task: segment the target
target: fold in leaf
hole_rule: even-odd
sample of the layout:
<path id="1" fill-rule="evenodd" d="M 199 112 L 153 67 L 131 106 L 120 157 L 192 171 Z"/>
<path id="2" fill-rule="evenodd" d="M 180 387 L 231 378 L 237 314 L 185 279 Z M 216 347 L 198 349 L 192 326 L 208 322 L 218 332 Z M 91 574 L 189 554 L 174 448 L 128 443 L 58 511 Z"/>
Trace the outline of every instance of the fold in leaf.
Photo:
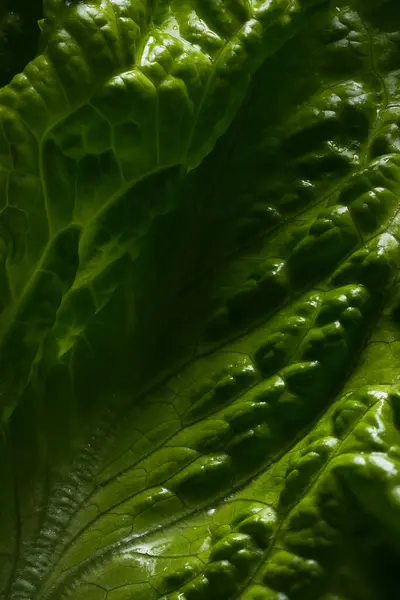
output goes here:
<path id="1" fill-rule="evenodd" d="M 46 1 L 39 53 L 0 93 L 0 279 L 0 401 L 3 435 L 0 448 L 0 597 L 17 600 L 387 600 L 400 592 L 397 574 L 400 563 L 399 298 L 400 86 L 400 13 L 397 1 L 333 4 L 323 1 L 99 0 L 88 2 Z"/>

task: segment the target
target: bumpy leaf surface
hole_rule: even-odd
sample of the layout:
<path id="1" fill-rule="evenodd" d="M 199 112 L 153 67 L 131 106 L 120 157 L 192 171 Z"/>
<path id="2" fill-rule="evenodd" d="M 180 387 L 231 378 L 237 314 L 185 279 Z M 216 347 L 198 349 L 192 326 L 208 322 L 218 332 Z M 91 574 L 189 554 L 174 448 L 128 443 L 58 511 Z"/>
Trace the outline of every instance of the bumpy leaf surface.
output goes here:
<path id="1" fill-rule="evenodd" d="M 37 56 L 7 84 L 19 61 L 7 63 L 0 98 L 0 598 L 11 600 L 390 600 L 400 597 L 400 300 L 398 282 L 400 256 L 400 7 L 399 1 L 256 0 L 45 0 Z"/>

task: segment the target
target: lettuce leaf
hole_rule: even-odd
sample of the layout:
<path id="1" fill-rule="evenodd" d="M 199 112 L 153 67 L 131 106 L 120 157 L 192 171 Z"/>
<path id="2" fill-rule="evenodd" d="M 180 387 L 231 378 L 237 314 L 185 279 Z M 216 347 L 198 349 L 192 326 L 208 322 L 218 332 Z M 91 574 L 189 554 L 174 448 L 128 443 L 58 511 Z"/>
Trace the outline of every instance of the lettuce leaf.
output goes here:
<path id="1" fill-rule="evenodd" d="M 0 406 L 2 430 L 0 464 L 0 597 L 16 600 L 386 600 L 399 594 L 400 464 L 399 310 L 400 72 L 400 9 L 397 1 L 332 3 L 321 0 L 158 0 L 46 0 L 44 4 L 38 55 L 0 91 L 0 310 Z"/>

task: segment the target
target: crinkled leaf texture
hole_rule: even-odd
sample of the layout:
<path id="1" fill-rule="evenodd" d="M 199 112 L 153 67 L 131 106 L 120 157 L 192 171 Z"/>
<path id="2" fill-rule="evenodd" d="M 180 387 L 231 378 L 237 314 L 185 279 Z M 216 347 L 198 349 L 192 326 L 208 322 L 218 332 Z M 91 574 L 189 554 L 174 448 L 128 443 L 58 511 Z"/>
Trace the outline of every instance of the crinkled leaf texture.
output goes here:
<path id="1" fill-rule="evenodd" d="M 398 1 L 244 0 L 45 0 L 39 54 L 0 93 L 0 310 L 0 597 L 9 600 L 390 600 L 400 597 L 400 298 L 398 291 L 400 248 L 400 5 Z"/>

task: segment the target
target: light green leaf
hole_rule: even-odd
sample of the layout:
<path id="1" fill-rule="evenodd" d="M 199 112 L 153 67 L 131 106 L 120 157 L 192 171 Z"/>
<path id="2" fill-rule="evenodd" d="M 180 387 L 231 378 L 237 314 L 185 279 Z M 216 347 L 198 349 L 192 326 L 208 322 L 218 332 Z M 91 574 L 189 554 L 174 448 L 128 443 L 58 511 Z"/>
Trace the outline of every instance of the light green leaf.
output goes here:
<path id="1" fill-rule="evenodd" d="M 0 92 L 1 281 L 0 382 L 3 435 L 0 452 L 0 596 L 10 600 L 380 600 L 398 597 L 400 560 L 399 299 L 400 86 L 400 12 L 396 1 L 336 5 L 322 1 L 173 0 L 166 2 L 99 0 L 88 2 L 45 1 L 40 54 Z"/>

